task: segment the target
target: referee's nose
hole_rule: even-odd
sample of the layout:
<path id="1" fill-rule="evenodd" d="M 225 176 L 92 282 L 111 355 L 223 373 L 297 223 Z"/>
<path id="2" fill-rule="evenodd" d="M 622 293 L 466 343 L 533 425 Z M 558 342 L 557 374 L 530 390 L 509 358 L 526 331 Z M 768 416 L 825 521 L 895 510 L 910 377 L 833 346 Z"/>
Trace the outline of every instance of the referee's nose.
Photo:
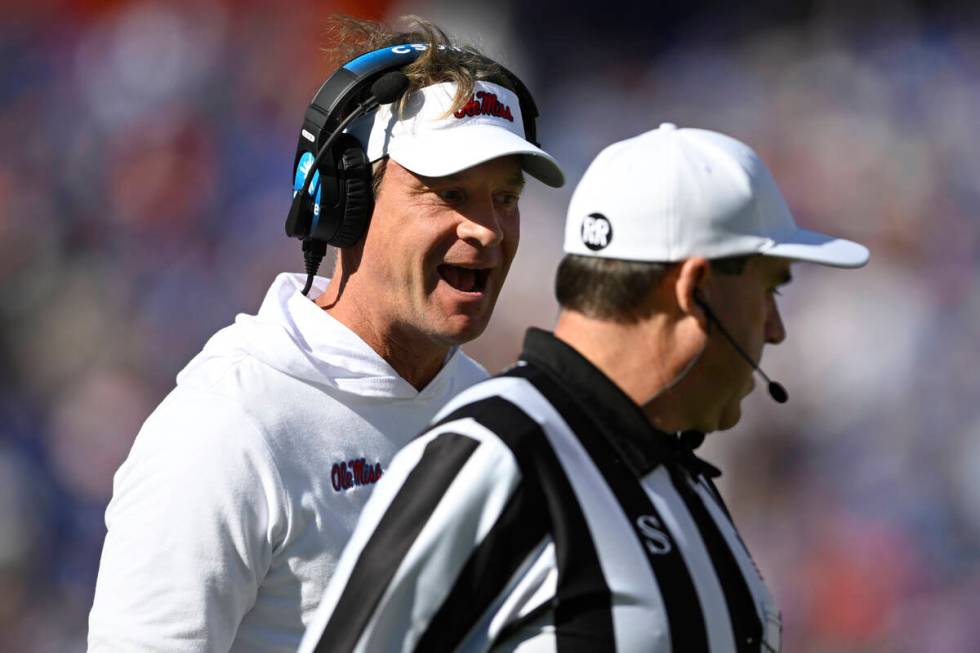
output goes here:
<path id="1" fill-rule="evenodd" d="M 765 339 L 767 343 L 777 345 L 781 343 L 785 340 L 787 335 L 785 327 L 778 305 L 774 296 L 770 294 L 768 299 L 769 304 L 765 326 Z"/>

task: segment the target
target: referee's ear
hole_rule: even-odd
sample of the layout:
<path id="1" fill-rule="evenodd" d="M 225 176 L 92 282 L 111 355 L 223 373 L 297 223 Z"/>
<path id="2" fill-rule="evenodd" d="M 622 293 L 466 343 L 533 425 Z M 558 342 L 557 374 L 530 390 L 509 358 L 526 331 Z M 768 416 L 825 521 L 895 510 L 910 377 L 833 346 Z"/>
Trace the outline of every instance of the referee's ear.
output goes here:
<path id="1" fill-rule="evenodd" d="M 708 317 L 699 303 L 695 301 L 695 294 L 700 293 L 703 299 L 705 293 L 704 288 L 706 280 L 710 274 L 710 263 L 705 257 L 693 257 L 680 262 L 674 289 L 677 306 L 683 314 L 694 317 L 703 328 L 708 329 Z"/>

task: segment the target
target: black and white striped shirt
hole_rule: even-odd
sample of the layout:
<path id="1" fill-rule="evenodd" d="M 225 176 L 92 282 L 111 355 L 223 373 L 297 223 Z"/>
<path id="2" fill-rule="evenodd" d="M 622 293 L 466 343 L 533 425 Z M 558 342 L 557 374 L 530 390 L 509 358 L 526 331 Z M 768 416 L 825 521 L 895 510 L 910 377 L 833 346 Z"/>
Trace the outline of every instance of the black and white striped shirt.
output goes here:
<path id="1" fill-rule="evenodd" d="M 732 652 L 778 651 L 781 632 L 779 613 L 710 479 L 718 471 L 697 457 L 678 438 L 653 429 L 640 408 L 594 366 L 551 334 L 531 329 L 520 362 L 507 373 L 468 389 L 442 411 L 437 424 L 397 455 L 365 509 L 299 651 L 389 651 Z"/>

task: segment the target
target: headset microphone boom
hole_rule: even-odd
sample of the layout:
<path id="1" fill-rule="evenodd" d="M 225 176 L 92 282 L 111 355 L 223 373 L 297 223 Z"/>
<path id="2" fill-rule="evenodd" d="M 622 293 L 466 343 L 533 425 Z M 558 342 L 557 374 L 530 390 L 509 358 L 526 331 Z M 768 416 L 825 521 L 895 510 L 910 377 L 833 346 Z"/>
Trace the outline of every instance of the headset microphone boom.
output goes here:
<path id="1" fill-rule="evenodd" d="M 304 175 L 305 179 L 301 187 L 294 196 L 286 222 L 286 232 L 291 236 L 304 231 L 311 234 L 303 238 L 303 248 L 307 279 L 302 295 L 307 295 L 312 285 L 313 279 L 325 254 L 327 244 L 348 245 L 351 238 L 355 241 L 359 238 L 361 229 L 357 229 L 356 234 L 340 234 L 344 241 L 335 242 L 337 231 L 341 231 L 342 223 L 337 225 L 335 232 L 325 239 L 312 237 L 312 231 L 315 226 L 315 217 L 311 225 L 301 225 L 304 216 L 315 216 L 319 213 L 318 207 L 319 193 L 310 192 L 314 177 L 318 177 L 318 182 L 323 181 L 316 171 L 325 154 L 329 153 L 334 142 L 355 119 L 383 104 L 388 104 L 398 99 L 410 85 L 406 75 L 399 71 L 390 71 L 379 78 L 370 86 L 370 95 L 353 110 L 333 131 L 307 166 Z"/>
<path id="2" fill-rule="evenodd" d="M 694 300 L 705 312 L 710 322 L 715 323 L 723 335 L 738 353 L 739 355 L 743 357 L 750 366 L 764 378 L 767 383 L 767 390 L 772 399 L 778 403 L 786 403 L 788 400 L 788 393 L 784 387 L 779 383 L 771 380 L 758 365 L 742 348 L 730 334 L 710 307 L 700 296 L 696 294 Z"/>

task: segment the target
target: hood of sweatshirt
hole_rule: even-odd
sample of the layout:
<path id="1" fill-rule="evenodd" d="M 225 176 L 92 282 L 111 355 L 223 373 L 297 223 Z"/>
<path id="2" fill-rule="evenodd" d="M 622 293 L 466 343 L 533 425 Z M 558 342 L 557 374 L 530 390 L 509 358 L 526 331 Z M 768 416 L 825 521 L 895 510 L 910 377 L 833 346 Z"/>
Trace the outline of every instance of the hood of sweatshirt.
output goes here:
<path id="1" fill-rule="evenodd" d="M 401 377 L 384 359 L 353 332 L 301 294 L 306 275 L 283 273 L 278 276 L 267 293 L 256 315 L 239 314 L 233 324 L 219 331 L 208 341 L 203 349 L 177 376 L 177 385 L 194 385 L 200 373 L 212 363 L 233 362 L 249 356 L 283 373 L 313 384 L 329 386 L 341 391 L 365 397 L 381 397 L 399 399 L 415 399 L 453 394 L 470 384 L 487 377 L 486 371 L 457 347 L 451 350 L 442 369 L 424 389 L 419 391 Z M 316 277 L 311 295 L 316 296 L 324 291 L 329 280 L 323 277 Z"/>

